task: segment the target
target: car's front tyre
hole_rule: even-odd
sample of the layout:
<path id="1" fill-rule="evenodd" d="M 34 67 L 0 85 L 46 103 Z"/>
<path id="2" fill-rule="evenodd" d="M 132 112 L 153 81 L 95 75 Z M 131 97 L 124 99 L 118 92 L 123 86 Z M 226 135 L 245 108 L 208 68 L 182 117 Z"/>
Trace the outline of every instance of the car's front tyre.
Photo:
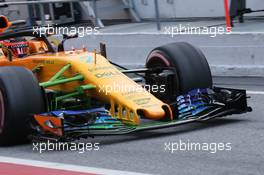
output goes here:
<path id="1" fill-rule="evenodd" d="M 45 106 L 44 97 L 41 89 L 37 81 L 32 72 L 22 67 L 1 67 L 0 70 L 0 145 L 10 145 L 22 143 L 27 141 L 27 137 L 30 131 L 29 127 L 27 122 L 30 116 L 37 113 L 41 113 L 45 111 Z"/>

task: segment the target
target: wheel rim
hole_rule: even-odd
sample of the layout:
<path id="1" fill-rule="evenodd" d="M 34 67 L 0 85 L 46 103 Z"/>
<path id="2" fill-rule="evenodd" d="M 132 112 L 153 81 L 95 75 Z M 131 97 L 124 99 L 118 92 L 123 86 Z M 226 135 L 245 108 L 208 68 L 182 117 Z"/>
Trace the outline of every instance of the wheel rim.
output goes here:
<path id="1" fill-rule="evenodd" d="M 164 64 L 161 66 L 169 67 L 171 66 L 170 62 L 166 59 L 164 55 L 158 51 L 153 51 L 149 56 L 147 59 L 147 62 L 153 62 L 157 61 L 160 65 L 160 63 Z M 153 66 L 152 64 L 151 66 Z"/>
<path id="2" fill-rule="evenodd" d="M 178 76 L 177 72 L 176 67 L 173 66 L 173 62 L 172 64 L 168 59 L 166 54 L 159 50 L 155 50 L 151 52 L 147 58 L 146 65 L 147 68 L 164 67 L 171 67 L 175 68 L 176 73 L 175 80 L 175 89 L 174 94 L 175 96 L 168 97 L 169 102 L 173 102 L 174 98 L 176 98 L 180 93 L 179 94 L 180 89 L 180 85 Z"/>
<path id="3" fill-rule="evenodd" d="M 3 132 L 4 126 L 5 110 L 4 97 L 2 92 L 0 89 L 0 134 Z"/>

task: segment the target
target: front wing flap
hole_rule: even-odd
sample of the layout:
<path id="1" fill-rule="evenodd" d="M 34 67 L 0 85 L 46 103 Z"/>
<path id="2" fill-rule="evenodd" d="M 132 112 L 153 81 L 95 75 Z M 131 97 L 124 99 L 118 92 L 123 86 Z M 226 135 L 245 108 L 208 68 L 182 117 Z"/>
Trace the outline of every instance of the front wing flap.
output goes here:
<path id="1" fill-rule="evenodd" d="M 33 140 L 41 140 L 46 139 L 58 141 L 69 141 L 81 138 L 83 138 L 106 135 L 122 135 L 147 130 L 167 128 L 194 122 L 198 122 L 210 120 L 214 118 L 221 117 L 228 115 L 249 112 L 252 110 L 247 103 L 247 95 L 245 90 L 232 89 L 215 87 L 212 89 L 196 89 L 191 91 L 184 95 L 179 96 L 174 103 L 170 105 L 174 112 L 174 120 L 170 121 L 161 121 L 147 120 L 142 118 L 139 126 L 127 124 L 121 120 L 114 117 L 104 108 L 98 108 L 89 110 L 73 111 L 54 111 L 42 114 L 35 115 L 31 125 L 35 132 L 32 134 Z"/>

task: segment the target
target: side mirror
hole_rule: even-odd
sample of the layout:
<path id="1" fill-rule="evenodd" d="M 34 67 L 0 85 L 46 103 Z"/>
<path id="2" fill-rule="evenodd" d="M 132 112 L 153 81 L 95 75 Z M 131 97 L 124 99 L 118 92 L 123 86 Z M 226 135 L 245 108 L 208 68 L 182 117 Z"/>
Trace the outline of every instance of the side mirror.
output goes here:
<path id="1" fill-rule="evenodd" d="M 73 35 L 71 35 L 63 34 L 63 39 L 59 45 L 58 46 L 58 52 L 63 52 L 64 50 L 64 42 L 69 39 L 78 38 L 78 33 L 77 33 Z"/>
<path id="2" fill-rule="evenodd" d="M 6 30 L 12 25 L 7 18 L 8 17 L 2 16 L 0 16 L 0 33 L 2 33 Z"/>

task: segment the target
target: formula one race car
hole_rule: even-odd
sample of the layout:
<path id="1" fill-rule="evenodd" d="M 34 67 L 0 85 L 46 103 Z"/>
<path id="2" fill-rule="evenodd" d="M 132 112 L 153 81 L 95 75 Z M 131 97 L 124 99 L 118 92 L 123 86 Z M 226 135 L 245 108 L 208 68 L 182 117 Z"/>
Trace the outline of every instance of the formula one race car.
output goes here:
<path id="1" fill-rule="evenodd" d="M 40 34 L 32 30 L 7 31 L 11 24 L 6 17 L 0 16 L 0 23 L 0 67 L 0 145 L 7 145 L 20 143 L 30 138 L 36 140 L 72 141 L 76 139 L 104 135 L 117 135 L 146 130 L 170 127 L 198 121 L 203 121 L 232 114 L 239 114 L 252 110 L 247 104 L 246 90 L 213 87 L 211 73 L 205 57 L 199 49 L 187 43 L 182 42 L 169 44 L 156 48 L 148 55 L 145 68 L 137 69 L 127 69 L 110 61 L 106 55 L 105 45 L 101 43 L 100 52 L 87 52 L 86 48 L 64 51 L 64 41 L 77 36 L 64 35 L 61 43 L 56 46 L 49 41 L 47 34 Z"/>

